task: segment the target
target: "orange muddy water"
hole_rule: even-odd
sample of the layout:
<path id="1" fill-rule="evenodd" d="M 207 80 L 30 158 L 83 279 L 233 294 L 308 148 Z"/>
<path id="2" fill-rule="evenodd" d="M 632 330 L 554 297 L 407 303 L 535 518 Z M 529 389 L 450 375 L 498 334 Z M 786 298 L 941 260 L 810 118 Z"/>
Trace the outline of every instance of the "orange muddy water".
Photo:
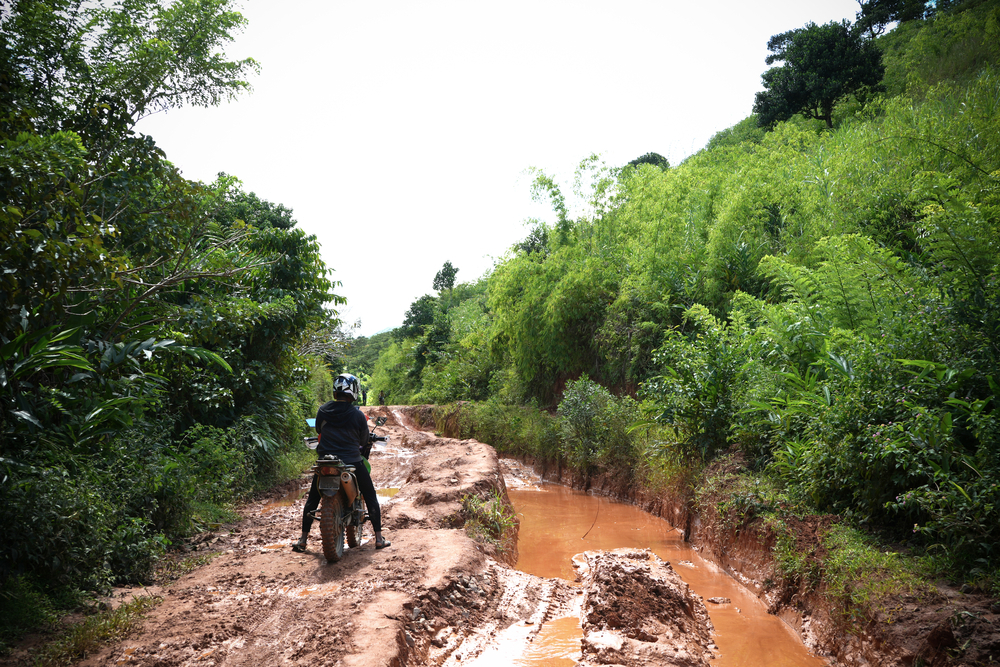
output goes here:
<path id="1" fill-rule="evenodd" d="M 608 550 L 618 548 L 648 548 L 669 563 L 695 593 L 703 597 L 715 628 L 714 639 L 719 649 L 718 657 L 711 663 L 718 667 L 768 666 L 773 667 L 826 667 L 827 662 L 810 654 L 792 629 L 775 616 L 768 615 L 763 603 L 715 565 L 704 559 L 684 542 L 681 533 L 665 521 L 632 506 L 558 485 L 545 484 L 535 487 L 507 490 L 520 519 L 518 570 L 544 577 L 556 577 L 572 581 L 575 577 L 571 559 L 575 554 L 589 550 Z M 554 650 L 544 655 L 523 656 L 521 665 L 556 665 L 573 664 L 567 657 L 567 644 L 580 641 L 579 619 L 564 622 L 557 628 L 548 628 Z M 730 603 L 712 604 L 708 599 L 729 598 Z"/>

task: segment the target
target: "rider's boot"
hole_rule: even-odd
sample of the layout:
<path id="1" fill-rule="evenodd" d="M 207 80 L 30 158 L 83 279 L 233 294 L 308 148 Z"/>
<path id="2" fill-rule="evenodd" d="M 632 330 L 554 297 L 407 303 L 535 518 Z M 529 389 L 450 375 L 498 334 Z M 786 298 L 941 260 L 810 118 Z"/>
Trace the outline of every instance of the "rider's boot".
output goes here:
<path id="1" fill-rule="evenodd" d="M 292 548 L 293 551 L 301 553 L 306 551 L 306 547 L 308 538 L 308 533 L 303 533 L 299 540 L 295 543 L 293 543 Z"/>

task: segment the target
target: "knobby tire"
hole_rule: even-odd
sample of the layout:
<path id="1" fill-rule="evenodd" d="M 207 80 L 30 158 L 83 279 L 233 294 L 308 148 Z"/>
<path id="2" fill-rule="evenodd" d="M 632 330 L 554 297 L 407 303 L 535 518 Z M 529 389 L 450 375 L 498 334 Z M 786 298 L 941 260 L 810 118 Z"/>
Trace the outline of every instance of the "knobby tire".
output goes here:
<path id="1" fill-rule="evenodd" d="M 363 540 L 364 524 L 363 518 L 358 525 L 350 525 L 345 528 L 347 544 L 350 548 L 356 548 L 360 546 Z M 362 501 L 361 506 L 361 516 L 364 517 L 364 504 Z"/>
<path id="2" fill-rule="evenodd" d="M 324 556 L 328 562 L 337 562 L 342 558 L 344 549 L 343 505 L 340 493 L 333 496 L 324 496 L 320 516 L 320 525 Z"/>

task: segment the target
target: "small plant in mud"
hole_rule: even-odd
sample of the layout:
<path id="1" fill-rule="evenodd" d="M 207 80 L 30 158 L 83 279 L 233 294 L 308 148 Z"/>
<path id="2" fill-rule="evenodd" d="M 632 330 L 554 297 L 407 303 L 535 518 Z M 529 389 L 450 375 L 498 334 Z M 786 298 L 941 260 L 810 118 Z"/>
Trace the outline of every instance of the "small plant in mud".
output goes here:
<path id="1" fill-rule="evenodd" d="M 34 666 L 45 667 L 69 664 L 84 658 L 100 649 L 103 645 L 122 640 L 139 628 L 147 612 L 162 601 L 161 597 L 147 596 L 139 596 L 113 610 L 105 611 L 89 617 L 67 629 L 61 637 L 46 645 L 34 659 Z"/>
<path id="2" fill-rule="evenodd" d="M 479 495 L 470 494 L 463 497 L 463 512 L 465 516 L 465 528 L 468 535 L 474 540 L 495 545 L 498 549 L 503 550 L 505 537 L 516 525 L 516 518 L 512 509 L 498 489 L 494 489 L 488 493 Z"/>
<path id="3" fill-rule="evenodd" d="M 805 590 L 815 590 L 822 581 L 823 573 L 823 565 L 822 560 L 816 557 L 815 548 L 804 550 L 804 546 L 799 544 L 794 530 L 782 517 L 773 514 L 766 519 L 767 523 L 775 535 L 775 543 L 772 551 L 777 564 L 783 575 L 799 585 L 804 586 Z"/>
<path id="4" fill-rule="evenodd" d="M 717 459 L 695 486 L 695 503 L 699 511 L 714 519 L 725 530 L 738 534 L 749 525 L 758 520 L 780 515 L 793 506 L 790 500 L 771 478 L 753 475 L 747 471 L 742 455 L 727 454 Z"/>
<path id="5" fill-rule="evenodd" d="M 223 553 L 217 551 L 196 556 L 181 558 L 167 556 L 158 563 L 155 574 L 155 582 L 163 585 L 168 585 L 188 573 L 211 562 L 216 557 Z"/>
<path id="6" fill-rule="evenodd" d="M 23 635 L 34 628 L 55 627 L 60 616 L 58 606 L 75 606 L 84 601 L 76 595 L 71 595 L 71 600 L 63 600 L 64 605 L 57 605 L 53 599 L 39 584 L 25 575 L 8 577 L 0 586 L 0 656 L 6 655 L 13 644 L 20 640 Z"/>

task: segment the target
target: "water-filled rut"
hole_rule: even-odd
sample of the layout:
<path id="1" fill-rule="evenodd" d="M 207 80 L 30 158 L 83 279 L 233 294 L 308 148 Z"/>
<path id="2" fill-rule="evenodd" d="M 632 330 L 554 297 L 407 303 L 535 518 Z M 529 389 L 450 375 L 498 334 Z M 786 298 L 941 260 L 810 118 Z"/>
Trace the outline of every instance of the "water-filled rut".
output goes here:
<path id="1" fill-rule="evenodd" d="M 693 592 L 704 598 L 715 632 L 713 637 L 719 652 L 711 664 L 723 667 L 767 665 L 771 667 L 820 667 L 828 663 L 810 654 L 794 631 L 778 618 L 767 614 L 763 604 L 737 582 L 712 563 L 704 559 L 685 542 L 682 534 L 668 523 L 635 507 L 554 484 L 508 488 L 508 494 L 520 520 L 519 555 L 517 569 L 539 576 L 574 580 L 573 556 L 582 552 L 623 548 L 647 548 L 671 565 Z M 548 629 L 553 638 L 553 652 L 518 663 L 523 665 L 568 664 L 567 640 L 580 636 L 579 625 L 563 621 L 559 628 Z"/>

